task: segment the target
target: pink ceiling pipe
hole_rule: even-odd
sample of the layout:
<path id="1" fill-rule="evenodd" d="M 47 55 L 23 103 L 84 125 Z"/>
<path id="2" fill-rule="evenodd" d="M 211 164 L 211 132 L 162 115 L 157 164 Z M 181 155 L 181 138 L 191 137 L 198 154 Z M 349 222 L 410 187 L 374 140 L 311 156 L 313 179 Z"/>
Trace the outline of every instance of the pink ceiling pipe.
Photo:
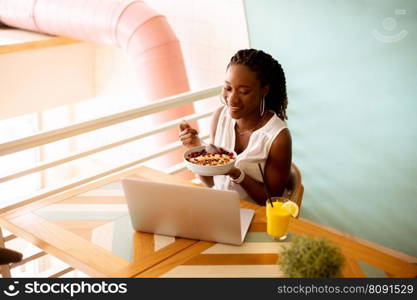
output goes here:
<path id="1" fill-rule="evenodd" d="M 98 43 L 113 44 L 125 50 L 135 67 L 138 79 L 138 86 L 148 100 L 153 100 L 188 91 L 189 87 L 180 44 L 165 17 L 161 15 L 141 1 L 133 0 L 0 0 L 0 22 L 10 26 L 53 35 L 64 36 L 84 41 Z M 161 113 L 154 119 L 158 121 L 164 121 L 180 117 L 195 112 L 191 104 L 182 108 Z M 177 132 L 170 131 L 162 139 L 166 143 L 177 139 Z M 171 156 L 168 161 L 173 161 Z"/>

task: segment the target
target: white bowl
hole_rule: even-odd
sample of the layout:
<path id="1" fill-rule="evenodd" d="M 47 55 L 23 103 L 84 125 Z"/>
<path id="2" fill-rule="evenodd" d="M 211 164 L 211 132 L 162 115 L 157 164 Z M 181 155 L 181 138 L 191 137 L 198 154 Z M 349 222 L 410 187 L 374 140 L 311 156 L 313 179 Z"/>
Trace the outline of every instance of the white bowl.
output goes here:
<path id="1" fill-rule="evenodd" d="M 228 171 L 234 167 L 237 156 L 236 152 L 225 149 L 226 151 L 231 152 L 232 152 L 234 156 L 234 160 L 227 164 L 218 166 L 207 166 L 195 164 L 191 162 L 186 159 L 190 153 L 194 152 L 201 151 L 206 148 L 204 147 L 206 146 L 197 146 L 199 147 L 195 147 L 188 150 L 184 153 L 184 158 L 185 164 L 187 168 L 188 169 L 196 174 L 203 176 L 208 176 L 223 175 L 227 173 Z"/>

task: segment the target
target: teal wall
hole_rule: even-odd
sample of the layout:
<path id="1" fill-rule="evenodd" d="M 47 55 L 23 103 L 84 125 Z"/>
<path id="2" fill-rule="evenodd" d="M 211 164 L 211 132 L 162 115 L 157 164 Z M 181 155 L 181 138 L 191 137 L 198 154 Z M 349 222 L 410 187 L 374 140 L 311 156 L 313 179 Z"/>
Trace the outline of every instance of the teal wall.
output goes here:
<path id="1" fill-rule="evenodd" d="M 417 16 L 417 0 L 313 0 L 245 0 L 245 6 L 251 47 L 267 51 L 280 61 L 286 73 L 289 98 L 288 124 L 293 136 L 293 161 L 300 166 L 303 177 L 305 191 L 301 216 L 312 220 L 353 234 L 412 255 L 417 256 Z"/>

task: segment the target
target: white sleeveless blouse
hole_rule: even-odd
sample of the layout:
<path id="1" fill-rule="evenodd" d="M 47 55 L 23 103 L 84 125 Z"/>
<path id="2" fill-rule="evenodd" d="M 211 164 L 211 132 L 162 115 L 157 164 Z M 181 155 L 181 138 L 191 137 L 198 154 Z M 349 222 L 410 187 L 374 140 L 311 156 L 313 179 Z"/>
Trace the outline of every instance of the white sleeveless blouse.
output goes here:
<path id="1" fill-rule="evenodd" d="M 261 174 L 257 163 L 261 163 L 263 171 L 272 144 L 275 139 L 282 130 L 287 127 L 286 122 L 283 121 L 274 113 L 268 122 L 262 127 L 253 132 L 250 137 L 247 148 L 238 155 L 235 162 L 235 167 L 243 170 L 246 175 L 259 182 L 263 182 Z M 234 150 L 236 138 L 235 133 L 235 127 L 236 121 L 230 115 L 225 105 L 220 114 L 216 130 L 214 142 L 215 146 L 220 146 L 228 150 Z M 220 190 L 236 190 L 239 194 L 241 199 L 255 202 L 240 185 L 232 182 L 230 176 L 221 175 L 213 176 L 214 182 L 214 188 Z"/>

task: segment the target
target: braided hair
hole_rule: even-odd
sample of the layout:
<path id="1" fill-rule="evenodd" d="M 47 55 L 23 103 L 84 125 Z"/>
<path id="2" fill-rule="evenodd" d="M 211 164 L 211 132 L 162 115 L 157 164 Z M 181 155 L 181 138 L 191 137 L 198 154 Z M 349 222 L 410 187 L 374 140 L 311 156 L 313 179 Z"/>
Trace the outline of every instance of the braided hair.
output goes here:
<path id="1" fill-rule="evenodd" d="M 265 98 L 265 109 L 273 110 L 282 121 L 287 120 L 286 109 L 288 104 L 285 75 L 281 65 L 270 55 L 261 50 L 249 49 L 244 49 L 238 51 L 231 59 L 227 67 L 228 69 L 230 65 L 237 65 L 239 64 L 247 66 L 250 70 L 256 73 L 262 87 L 269 85 L 269 91 Z"/>

